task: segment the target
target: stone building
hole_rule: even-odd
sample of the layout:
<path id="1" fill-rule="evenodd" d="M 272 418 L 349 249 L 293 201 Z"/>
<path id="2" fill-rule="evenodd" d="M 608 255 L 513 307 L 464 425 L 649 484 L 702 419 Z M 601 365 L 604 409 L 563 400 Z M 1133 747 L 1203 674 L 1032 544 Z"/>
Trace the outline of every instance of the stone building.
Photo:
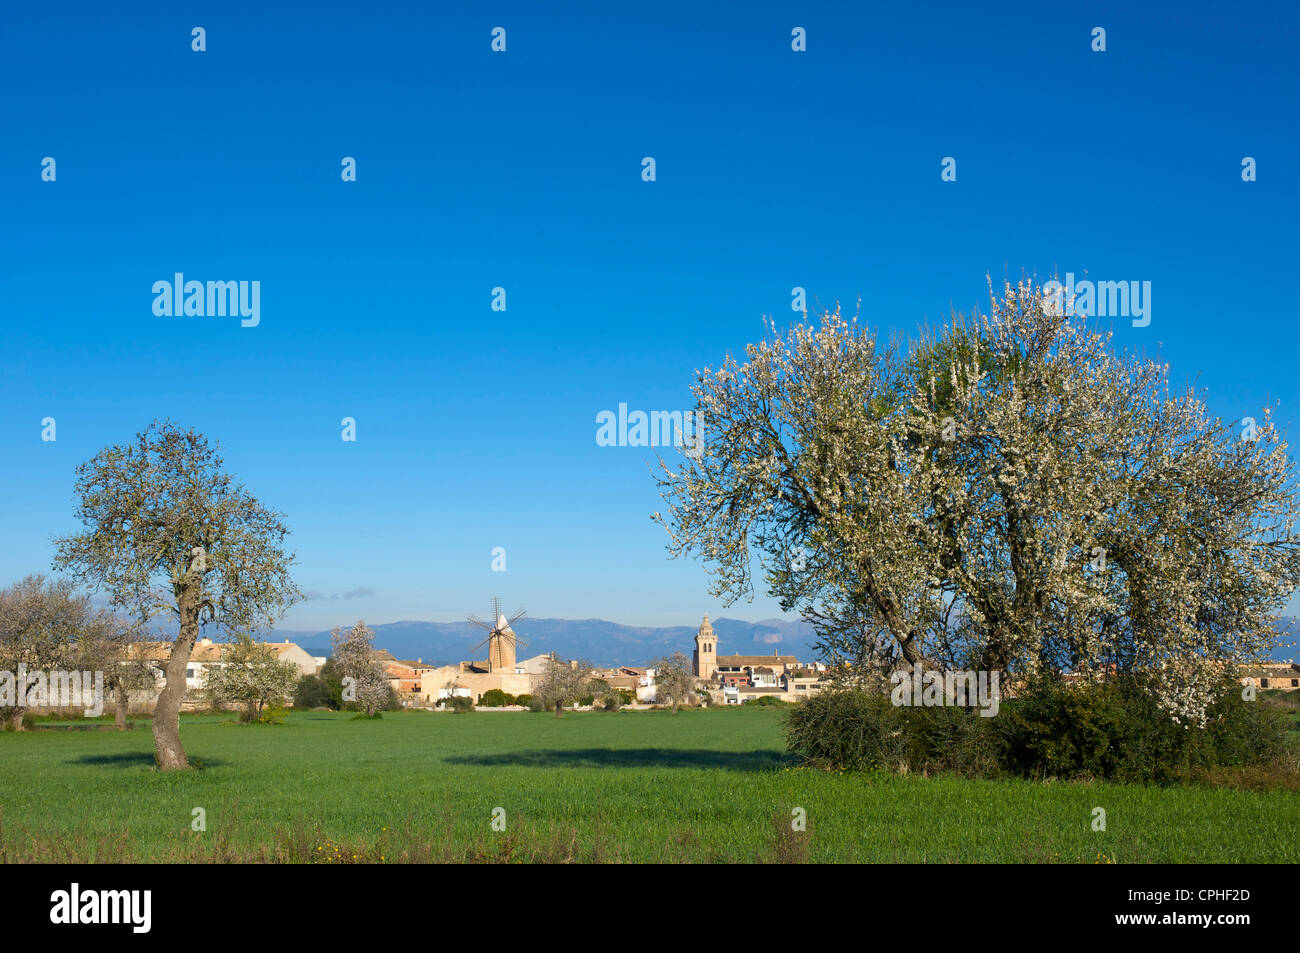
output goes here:
<path id="1" fill-rule="evenodd" d="M 706 613 L 695 637 L 694 666 L 696 678 L 707 680 L 712 678 L 717 668 L 716 639 L 707 614 Z"/>
<path id="2" fill-rule="evenodd" d="M 1275 689 L 1289 691 L 1300 690 L 1300 664 L 1291 662 L 1278 662 L 1276 663 L 1250 664 L 1239 666 L 1240 679 L 1244 685 L 1248 681 L 1258 689 L 1264 690 Z"/>
<path id="3" fill-rule="evenodd" d="M 781 654 L 775 649 L 772 655 L 718 655 L 718 640 L 706 614 L 695 636 L 694 665 L 695 675 L 718 701 L 728 704 L 739 704 L 747 699 L 770 693 L 785 700 L 795 700 L 815 693 L 822 688 L 821 678 L 806 673 L 825 671 L 824 665 L 802 666 L 794 656 Z"/>

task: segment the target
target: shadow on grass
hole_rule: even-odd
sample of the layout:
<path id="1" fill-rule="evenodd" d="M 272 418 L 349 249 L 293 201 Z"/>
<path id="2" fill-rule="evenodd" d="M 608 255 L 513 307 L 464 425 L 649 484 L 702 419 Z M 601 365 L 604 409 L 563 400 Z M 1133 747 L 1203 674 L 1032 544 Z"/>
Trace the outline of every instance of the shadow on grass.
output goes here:
<path id="1" fill-rule="evenodd" d="M 123 753 L 86 755 L 70 759 L 65 763 L 91 766 L 127 768 L 143 766 L 156 767 L 157 763 L 154 752 L 121 752 Z M 224 761 L 190 755 L 189 760 L 192 769 L 201 770 L 212 767 L 223 765 Z"/>
<path id="2" fill-rule="evenodd" d="M 642 748 L 631 749 L 587 748 L 580 749 L 531 750 L 491 755 L 471 755 L 448 757 L 443 760 L 451 764 L 486 767 L 512 766 L 546 768 L 559 767 L 669 768 L 707 768 L 740 771 L 765 771 L 789 766 L 796 763 L 795 759 L 775 750 L 736 752 L 711 750 Z"/>

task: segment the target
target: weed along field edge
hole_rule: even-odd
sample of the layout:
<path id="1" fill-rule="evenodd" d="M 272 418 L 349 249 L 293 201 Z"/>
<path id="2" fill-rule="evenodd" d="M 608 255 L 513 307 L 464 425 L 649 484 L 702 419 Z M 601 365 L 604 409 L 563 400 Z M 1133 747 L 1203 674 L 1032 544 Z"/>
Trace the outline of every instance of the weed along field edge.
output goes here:
<path id="1" fill-rule="evenodd" d="M 800 767 L 784 750 L 783 711 L 747 707 L 681 711 L 496 714 L 386 713 L 380 720 L 355 719 L 351 713 L 293 712 L 281 726 L 239 725 L 231 715 L 185 715 L 181 730 L 196 771 L 158 772 L 147 721 L 126 732 L 56 728 L 0 735 L 0 860 L 46 862 L 276 861 L 401 863 L 414 861 L 799 862 L 1294 863 L 1300 860 L 1300 802 L 1295 792 L 1100 783 L 970 780 L 943 774 L 926 777 L 875 772 L 830 772 Z"/>

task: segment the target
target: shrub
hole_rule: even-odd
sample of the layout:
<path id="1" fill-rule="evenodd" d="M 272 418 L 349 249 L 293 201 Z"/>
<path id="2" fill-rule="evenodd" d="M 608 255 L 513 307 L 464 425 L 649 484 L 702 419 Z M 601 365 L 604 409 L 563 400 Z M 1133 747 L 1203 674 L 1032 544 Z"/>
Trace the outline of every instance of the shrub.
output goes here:
<path id="1" fill-rule="evenodd" d="M 795 705 L 786 722 L 787 748 L 811 764 L 836 769 L 888 768 L 914 771 L 947 770 L 972 776 L 991 777 L 1007 774 L 1025 777 L 1095 778 L 1129 782 L 1168 782 L 1215 775 L 1213 769 L 1275 765 L 1285 753 L 1283 716 L 1269 706 L 1242 700 L 1237 686 L 1227 682 L 1211 710 L 1211 720 L 1203 730 L 1179 726 L 1160 708 L 1145 679 L 1128 675 L 1098 684 L 1069 686 L 1057 679 L 1042 679 L 1023 686 L 1014 698 L 1003 698 L 998 716 L 985 718 L 975 711 L 952 707 L 895 707 L 886 695 L 847 690 L 826 690 Z"/>
<path id="2" fill-rule="evenodd" d="M 323 707 L 334 707 L 330 686 L 319 675 L 304 675 L 298 680 L 294 693 L 294 707 L 301 709 L 315 709 Z"/>
<path id="3" fill-rule="evenodd" d="M 531 694 L 526 693 L 515 696 L 514 704 L 525 707 L 531 708 L 533 698 Z"/>
<path id="4" fill-rule="evenodd" d="M 1264 705 L 1243 700 L 1238 685 L 1225 681 L 1209 711 L 1210 719 L 1204 729 L 1180 727 L 1159 707 L 1147 676 L 1128 676 L 1096 684 L 1066 687 L 1054 680 L 1033 684 L 1023 697 L 1010 701 L 1006 719 L 995 719 L 1004 762 L 1013 772 L 1030 776 L 1092 777 L 1134 782 L 1167 782 L 1188 776 L 1198 769 L 1266 764 L 1278 760 L 1285 750 L 1284 730 L 1277 712 Z"/>
<path id="5" fill-rule="evenodd" d="M 850 690 L 826 690 L 802 701 L 788 715 L 786 725 L 787 750 L 799 755 L 812 766 L 850 770 L 898 766 L 905 758 L 907 743 L 898 727 L 898 714 L 885 695 Z"/>
<path id="6" fill-rule="evenodd" d="M 467 696 L 461 696 L 457 695 L 445 700 L 446 704 L 456 714 L 472 712 L 475 707 L 473 699 Z"/>
<path id="7" fill-rule="evenodd" d="M 479 704 L 485 707 L 503 707 L 516 705 L 518 703 L 516 697 L 499 689 L 491 689 L 482 694 Z"/>
<path id="8" fill-rule="evenodd" d="M 324 664 L 317 676 L 328 688 L 330 697 L 329 705 L 336 710 L 342 710 L 345 704 L 342 698 L 343 691 L 342 674 L 335 659 L 330 657 Z"/>
<path id="9" fill-rule="evenodd" d="M 267 705 L 256 719 L 256 723 L 265 725 L 282 724 L 289 711 L 288 707 Z"/>
<path id="10" fill-rule="evenodd" d="M 789 703 L 773 695 L 760 695 L 754 698 L 748 699 L 742 704 L 760 707 L 780 707 Z"/>
<path id="11" fill-rule="evenodd" d="M 27 731 L 34 729 L 36 722 L 35 716 L 28 712 L 24 712 L 21 716 L 21 722 L 22 730 Z M 7 715 L 0 726 L 0 730 L 11 732 L 15 730 L 11 715 Z"/>

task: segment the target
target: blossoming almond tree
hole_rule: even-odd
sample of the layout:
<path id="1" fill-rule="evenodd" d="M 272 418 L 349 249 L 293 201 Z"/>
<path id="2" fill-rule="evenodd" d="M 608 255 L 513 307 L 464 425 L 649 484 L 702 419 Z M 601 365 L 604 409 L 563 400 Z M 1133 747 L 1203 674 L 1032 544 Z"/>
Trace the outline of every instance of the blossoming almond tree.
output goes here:
<path id="1" fill-rule="evenodd" d="M 1030 281 L 991 296 L 990 313 L 952 321 L 902 354 L 836 312 L 749 347 L 744 365 L 732 359 L 699 374 L 693 391 L 714 435 L 703 453 L 660 469 L 672 554 L 699 553 L 715 573 L 714 593 L 730 601 L 752 594 L 751 561 L 758 554 L 771 592 L 815 624 L 830 655 L 857 661 L 879 659 L 1026 672 L 1158 670 L 1167 708 L 1179 718 L 1202 721 L 1211 683 L 1233 662 L 1262 655 L 1275 643 L 1275 615 L 1300 581 L 1294 472 L 1285 443 L 1268 420 L 1248 439 L 1209 413 L 1194 392 L 1171 393 L 1167 365 L 1113 353 L 1109 336 L 1059 307 Z"/>
<path id="2" fill-rule="evenodd" d="M 656 689 L 656 699 L 661 705 L 670 698 L 673 712 L 677 712 L 681 704 L 692 704 L 696 699 L 696 680 L 691 661 L 682 652 L 678 651 L 669 656 L 660 657 L 652 661 L 649 666 L 654 672 L 654 682 Z"/>
<path id="3" fill-rule="evenodd" d="M 244 706 L 242 721 L 251 722 L 260 720 L 265 705 L 279 705 L 292 695 L 300 673 L 296 666 L 280 659 L 274 648 L 265 643 L 255 641 L 249 633 L 239 633 L 223 655 L 221 664 L 207 667 L 205 685 L 215 707 L 228 703 L 238 703 Z"/>
<path id="4" fill-rule="evenodd" d="M 40 671 L 42 680 L 48 677 L 48 671 L 77 664 L 77 646 L 102 637 L 111 627 L 112 621 L 107 613 L 95 609 L 88 594 L 78 592 L 69 580 L 48 580 L 40 574 L 34 574 L 0 591 L 0 717 L 8 719 L 13 731 L 24 731 L 24 714 L 32 698 L 46 695 L 44 688 L 37 692 L 35 682 L 25 684 L 19 681 L 20 666 L 33 675 Z"/>
<path id="5" fill-rule="evenodd" d="M 552 658 L 547 661 L 542 677 L 532 690 L 533 699 L 537 701 L 542 710 L 554 710 L 557 718 L 562 716 L 564 706 L 575 703 L 589 691 L 593 667 L 587 660 L 576 660 L 566 661 Z"/>
<path id="6" fill-rule="evenodd" d="M 288 530 L 280 515 L 266 507 L 224 471 L 221 456 L 201 433 L 181 429 L 169 421 L 155 421 L 131 443 L 108 447 L 77 468 L 77 516 L 86 529 L 57 541 L 56 566 L 106 592 L 114 606 L 130 613 L 143 624 L 160 613 L 173 614 L 180 627 L 165 667 L 166 682 L 154 709 L 153 728 L 158 764 L 163 771 L 189 767 L 180 737 L 179 712 L 186 688 L 186 669 L 201 626 L 218 625 L 232 631 L 247 631 L 274 620 L 301 595 L 288 576 L 293 557 L 282 549 Z"/>
<path id="7" fill-rule="evenodd" d="M 104 623 L 84 631 L 77 638 L 73 651 L 73 664 L 85 671 L 102 672 L 105 692 L 112 695 L 116 728 L 123 731 L 129 728 L 128 716 L 132 695 L 139 693 L 150 694 L 157 684 L 158 671 L 150 658 L 149 643 L 162 640 L 161 633 L 150 632 L 147 626 L 133 621 L 119 613 L 104 614 Z"/>
<path id="8" fill-rule="evenodd" d="M 349 629 L 334 628 L 331 633 L 332 659 L 344 680 L 344 702 L 354 702 L 366 716 L 373 717 L 389 703 L 392 680 L 376 659 L 373 643 L 373 632 L 361 619 Z"/>

